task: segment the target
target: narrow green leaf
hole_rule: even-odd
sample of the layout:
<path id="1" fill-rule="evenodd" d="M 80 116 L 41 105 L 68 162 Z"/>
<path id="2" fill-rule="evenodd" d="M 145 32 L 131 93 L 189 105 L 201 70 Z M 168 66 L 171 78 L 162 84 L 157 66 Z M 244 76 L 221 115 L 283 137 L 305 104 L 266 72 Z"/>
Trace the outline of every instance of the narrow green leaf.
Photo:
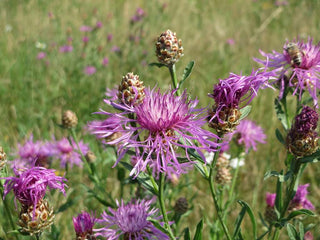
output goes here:
<path id="1" fill-rule="evenodd" d="M 285 130 L 288 130 L 289 127 L 288 126 L 286 117 L 285 113 L 282 108 L 281 104 L 278 98 L 276 98 L 274 102 L 276 113 L 276 114 L 278 118 L 282 124 Z"/>
<path id="2" fill-rule="evenodd" d="M 241 109 L 240 110 L 241 115 L 239 121 L 240 119 L 240 121 L 246 117 L 247 117 L 250 112 L 252 107 L 249 105 Z"/>
<path id="3" fill-rule="evenodd" d="M 288 235 L 290 240 L 296 240 L 296 237 L 298 237 L 298 234 L 295 228 L 292 224 L 288 223 L 287 225 L 287 229 Z"/>
<path id="4" fill-rule="evenodd" d="M 265 221 L 263 216 L 262 216 L 261 212 L 258 213 L 259 215 L 260 220 L 265 227 L 269 228 L 269 226 L 266 221 Z"/>
<path id="5" fill-rule="evenodd" d="M 282 210 L 282 185 L 283 181 L 279 180 L 281 179 L 279 177 L 277 183 L 276 188 L 276 192 L 275 207 L 277 211 L 281 212 Z M 282 175 L 282 170 L 280 174 Z"/>
<path id="6" fill-rule="evenodd" d="M 197 161 L 195 163 L 196 170 L 197 169 L 202 176 L 206 179 L 209 177 L 208 172 L 208 170 L 207 172 L 205 168 L 208 167 L 202 163 L 201 163 Z"/>
<path id="7" fill-rule="evenodd" d="M 271 231 L 269 230 L 267 231 L 257 238 L 257 240 L 259 240 L 263 239 L 265 235 L 266 235 Z"/>
<path id="8" fill-rule="evenodd" d="M 283 144 L 284 146 L 285 142 L 285 141 L 279 129 L 278 128 L 275 130 L 275 134 L 279 142 Z"/>
<path id="9" fill-rule="evenodd" d="M 268 179 L 268 178 L 273 176 L 278 177 L 282 176 L 281 175 L 279 172 L 275 171 L 267 171 L 264 176 L 264 180 Z"/>
<path id="10" fill-rule="evenodd" d="M 191 240 L 191 238 L 189 228 L 185 228 L 184 231 L 184 240 Z"/>
<path id="11" fill-rule="evenodd" d="M 317 215 L 311 211 L 307 209 L 299 209 L 301 210 L 292 211 L 288 216 L 286 219 L 288 221 L 295 217 L 299 215 L 315 216 Z"/>
<path id="12" fill-rule="evenodd" d="M 179 84 L 179 87 L 180 89 L 186 79 L 190 76 L 191 73 L 195 63 L 194 61 L 190 61 L 184 70 L 184 72 L 181 80 Z"/>
<path id="13" fill-rule="evenodd" d="M 147 64 L 152 67 L 152 66 L 156 66 L 160 68 L 163 67 L 164 67 L 168 66 L 162 63 L 155 62 Z"/>
<path id="14" fill-rule="evenodd" d="M 240 230 L 241 224 L 247 210 L 247 207 L 245 206 L 243 206 L 236 220 L 234 226 L 235 224 L 235 227 L 232 239 L 236 239 L 236 237 L 238 237 Z"/>
<path id="15" fill-rule="evenodd" d="M 255 217 L 251 208 L 245 201 L 239 200 L 238 199 L 238 203 L 242 206 L 245 206 L 248 214 L 251 220 L 253 233 L 253 238 L 256 239 L 257 237 L 257 226 L 256 222 Z"/>
<path id="16" fill-rule="evenodd" d="M 299 235 L 300 239 L 298 240 L 304 240 L 304 233 L 305 235 L 304 226 L 303 224 L 300 220 L 299 225 Z"/>
<path id="17" fill-rule="evenodd" d="M 160 230 L 166 234 L 169 235 L 169 234 L 168 230 L 161 226 L 158 220 L 152 219 L 148 219 L 148 221 L 152 222 L 153 225 Z"/>
<path id="18" fill-rule="evenodd" d="M 56 214 L 64 211 L 71 207 L 73 204 L 74 206 L 75 201 L 72 199 L 68 199 L 68 201 L 60 206 L 56 212 L 54 213 Z"/>
<path id="19" fill-rule="evenodd" d="M 203 224 L 203 220 L 202 218 L 198 224 L 197 223 L 196 232 L 193 240 L 202 240 L 202 234 Z"/>

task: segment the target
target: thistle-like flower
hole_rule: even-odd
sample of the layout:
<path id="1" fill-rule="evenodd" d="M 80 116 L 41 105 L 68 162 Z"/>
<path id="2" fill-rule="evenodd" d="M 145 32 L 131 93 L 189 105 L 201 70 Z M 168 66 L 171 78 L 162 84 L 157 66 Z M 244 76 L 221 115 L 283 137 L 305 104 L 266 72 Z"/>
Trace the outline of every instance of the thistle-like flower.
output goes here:
<path id="1" fill-rule="evenodd" d="M 261 72 L 259 70 L 251 72 L 253 73 L 249 76 L 244 76 L 238 75 L 231 73 L 228 79 L 220 80 L 219 84 L 214 85 L 213 93 L 208 95 L 215 100 L 215 104 L 212 107 L 208 112 L 208 116 L 209 126 L 213 128 L 221 135 L 234 131 L 237 125 L 239 125 L 241 116 L 240 109 L 249 104 L 257 94 L 258 90 L 265 87 L 269 86 L 268 81 L 271 76 L 269 73 Z"/>
<path id="2" fill-rule="evenodd" d="M 254 59 L 258 62 L 271 69 L 274 74 L 280 75 L 280 79 L 276 82 L 280 89 L 280 93 L 279 98 L 281 99 L 284 95 L 285 87 L 291 87 L 294 89 L 293 94 L 299 94 L 300 98 L 305 90 L 308 90 L 314 101 L 314 105 L 317 106 L 318 104 L 317 92 L 320 87 L 319 75 L 320 73 L 320 43 L 314 46 L 310 37 L 307 42 L 300 41 L 299 39 L 292 42 L 286 42 L 283 47 L 283 52 L 281 53 L 274 51 L 271 53 L 260 52 L 267 60 Z"/>
<path id="3" fill-rule="evenodd" d="M 298 157 L 308 156 L 315 152 L 318 148 L 318 140 L 319 138 L 317 133 L 315 130 L 317 126 L 319 116 L 317 112 L 308 106 L 304 106 L 300 114 L 295 117 L 295 121 L 287 136 L 286 143 L 288 150 L 294 155 Z"/>
<path id="4" fill-rule="evenodd" d="M 296 193 L 294 197 L 291 201 L 289 205 L 288 211 L 292 211 L 296 210 L 305 209 L 313 210 L 315 208 L 313 205 L 307 198 L 308 193 L 307 188 L 308 188 L 310 184 L 304 184 L 306 185 L 302 185 L 298 186 Z"/>
<path id="5" fill-rule="evenodd" d="M 151 208 L 151 204 L 152 200 L 147 201 L 141 200 L 133 201 L 125 205 L 122 199 L 121 203 L 117 202 L 118 209 L 116 210 L 108 208 L 110 214 L 103 212 L 100 219 L 96 221 L 104 227 L 99 229 L 95 229 L 97 236 L 105 237 L 110 240 L 114 240 L 123 238 L 129 240 L 143 240 L 147 239 L 154 240 L 165 240 L 170 238 L 161 231 L 154 226 L 151 221 L 147 220 L 151 217 L 154 218 L 159 219 L 158 215 L 158 210 L 154 208 Z"/>
<path id="6" fill-rule="evenodd" d="M 156 55 L 157 57 L 159 62 L 168 66 L 175 64 L 179 59 L 179 58 L 183 56 L 183 49 L 181 40 L 176 38 L 176 33 L 169 30 L 167 30 L 161 34 L 156 43 Z"/>
<path id="7" fill-rule="evenodd" d="M 113 118 L 118 118 L 120 123 L 121 129 L 115 130 L 121 133 L 121 137 L 107 144 L 118 144 L 119 157 L 116 163 L 117 164 L 126 152 L 130 149 L 134 149 L 137 157 L 136 164 L 132 170 L 131 175 L 145 170 L 147 165 L 151 167 L 155 175 L 161 172 L 166 172 L 168 176 L 174 173 L 179 175 L 185 171 L 185 167 L 190 165 L 190 161 L 182 162 L 178 159 L 178 155 L 190 159 L 187 149 L 194 149 L 205 159 L 201 151 L 202 150 L 210 151 L 218 145 L 212 140 L 218 137 L 209 131 L 202 129 L 202 127 L 205 123 L 205 116 L 202 117 L 203 109 L 196 109 L 197 100 L 190 101 L 185 91 L 181 96 L 175 96 L 175 91 L 170 91 L 163 94 L 159 91 L 149 90 L 144 91 L 146 95 L 144 101 L 139 105 L 135 107 L 119 113 L 99 112 Z M 110 126 L 106 121 L 103 127 L 100 125 L 96 126 L 98 135 L 107 136 L 115 133 L 113 120 Z M 95 128 L 95 126 L 90 127 Z"/>
<path id="8" fill-rule="evenodd" d="M 94 225 L 97 221 L 97 217 L 96 219 L 93 215 L 83 211 L 83 212 L 76 217 L 73 217 L 73 221 L 74 227 L 76 234 L 76 240 L 95 240 L 96 238 L 95 233 L 93 233 L 93 229 Z"/>
<path id="9" fill-rule="evenodd" d="M 266 200 L 267 206 L 265 210 L 264 216 L 267 221 L 267 222 L 271 223 L 277 220 L 277 215 L 274 208 L 276 196 L 275 192 L 274 194 L 272 194 L 267 192 L 266 195 Z"/>

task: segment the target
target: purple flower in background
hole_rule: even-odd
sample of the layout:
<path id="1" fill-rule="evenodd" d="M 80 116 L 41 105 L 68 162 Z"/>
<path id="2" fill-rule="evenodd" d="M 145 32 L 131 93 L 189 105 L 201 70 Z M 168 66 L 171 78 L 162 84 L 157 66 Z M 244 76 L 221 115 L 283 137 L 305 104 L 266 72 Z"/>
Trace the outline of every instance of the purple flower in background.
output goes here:
<path id="1" fill-rule="evenodd" d="M 161 231 L 154 226 L 148 219 L 152 217 L 158 219 L 158 210 L 154 208 L 151 208 L 151 204 L 152 200 L 147 201 L 141 200 L 133 201 L 125 205 L 122 199 L 121 204 L 117 201 L 118 210 L 108 208 L 110 214 L 103 212 L 100 220 L 99 218 L 97 222 L 104 226 L 99 229 L 95 229 L 97 236 L 101 236 L 106 238 L 109 240 L 125 239 L 132 240 L 143 240 L 147 239 L 152 240 L 165 240 L 170 238 Z"/>
<path id="2" fill-rule="evenodd" d="M 135 149 L 138 160 L 137 164 L 129 174 L 137 174 L 145 169 L 148 164 L 153 169 L 153 173 L 157 176 L 160 172 L 164 172 L 168 175 L 173 173 L 179 175 L 185 172 L 185 167 L 190 165 L 191 162 L 182 163 L 178 159 L 177 152 L 177 148 L 181 147 L 185 150 L 178 154 L 184 154 L 189 160 L 189 153 L 184 149 L 194 149 L 206 160 L 201 150 L 205 150 L 211 152 L 213 148 L 218 145 L 213 140 L 218 137 L 209 131 L 202 129 L 202 126 L 206 123 L 205 118 L 202 114 L 204 109 L 195 109 L 199 100 L 190 100 L 185 92 L 180 96 L 175 96 L 175 91 L 170 91 L 163 94 L 158 91 L 147 89 L 145 92 L 145 98 L 141 104 L 131 108 L 113 102 L 109 100 L 105 100 L 106 104 L 110 104 L 118 109 L 123 108 L 123 113 L 111 113 L 102 111 L 98 114 L 104 114 L 109 117 L 118 118 L 122 129 L 118 130 L 122 136 L 108 144 L 118 144 L 119 157 L 116 163 L 117 164 L 127 151 L 131 148 Z M 100 130 L 99 134 L 109 135 L 115 132 L 109 129 L 115 128 L 113 123 L 111 124 L 105 124 L 102 130 L 100 125 L 96 127 Z M 130 118 L 129 113 L 137 115 L 135 119 Z M 136 167 L 139 167 L 139 171 Z"/>
<path id="3" fill-rule="evenodd" d="M 39 52 L 37 55 L 37 59 L 40 60 L 45 58 L 46 57 L 46 53 L 44 52 Z"/>
<path id="4" fill-rule="evenodd" d="M 285 6 L 289 4 L 288 1 L 282 0 L 280 1 L 276 1 L 275 4 L 277 6 Z"/>
<path id="5" fill-rule="evenodd" d="M 93 227 L 97 220 L 93 215 L 84 211 L 76 217 L 73 217 L 73 221 L 74 227 L 76 234 L 77 239 L 91 239 L 91 240 L 95 239 L 95 235 L 93 232 Z"/>
<path id="6" fill-rule="evenodd" d="M 96 74 L 96 68 L 93 66 L 86 66 L 84 69 L 84 73 L 89 76 L 94 74 L 95 72 Z"/>
<path id="7" fill-rule="evenodd" d="M 4 197 L 12 190 L 13 190 L 15 197 L 20 203 L 24 205 L 29 206 L 33 205 L 35 210 L 36 205 L 44 196 L 47 190 L 47 188 L 60 190 L 65 195 L 66 179 L 55 174 L 55 170 L 43 168 L 44 167 L 34 167 L 21 172 L 15 177 L 7 177 L 4 185 Z"/>
<path id="8" fill-rule="evenodd" d="M 111 48 L 111 52 L 120 53 L 121 51 L 121 50 L 118 46 L 114 46 Z"/>
<path id="9" fill-rule="evenodd" d="M 291 201 L 290 204 L 289 209 L 293 209 L 298 210 L 303 208 L 313 210 L 314 208 L 313 204 L 307 199 L 308 192 L 307 189 L 308 188 L 310 184 L 304 184 L 306 185 L 302 185 L 298 186 L 296 193 L 294 197 Z"/>
<path id="10" fill-rule="evenodd" d="M 70 143 L 67 138 L 64 138 L 60 140 L 55 142 L 53 146 L 54 146 L 55 150 L 55 157 L 59 158 L 60 160 L 60 166 L 61 168 L 65 168 L 67 164 L 71 168 L 72 168 L 74 164 L 75 164 L 81 167 L 82 166 L 82 162 L 80 152 L 79 154 L 77 150 L 80 150 L 82 153 L 84 156 L 89 150 L 89 148 L 87 144 L 85 144 L 81 141 L 79 141 L 79 145 L 80 149 L 78 149 L 76 144 L 72 139 L 72 146 Z"/>
<path id="11" fill-rule="evenodd" d="M 91 32 L 92 31 L 92 27 L 84 25 L 80 27 L 80 31 L 83 32 Z"/>
<path id="12" fill-rule="evenodd" d="M 266 202 L 269 207 L 274 207 L 275 203 L 276 195 L 275 193 L 272 194 L 267 192 L 266 195 Z"/>
<path id="13" fill-rule="evenodd" d="M 235 44 L 235 40 L 231 38 L 227 39 L 226 43 L 229 45 L 234 45 Z"/>
<path id="14" fill-rule="evenodd" d="M 89 41 L 89 37 L 88 36 L 84 36 L 82 39 L 83 42 L 86 43 Z"/>
<path id="15" fill-rule="evenodd" d="M 320 43 L 313 45 L 310 37 L 307 42 L 300 41 L 286 42 L 284 45 L 282 53 L 274 51 L 271 53 L 266 53 L 260 50 L 262 56 L 266 57 L 266 60 L 256 59 L 254 60 L 269 68 L 273 69 L 273 73 L 280 74 L 280 79 L 276 82 L 280 87 L 279 99 L 283 97 L 285 88 L 288 86 L 294 88 L 293 94 L 298 93 L 301 99 L 302 93 L 307 89 L 314 101 L 314 105 L 318 105 L 317 91 L 320 87 L 320 82 L 319 78 L 320 74 Z"/>
<path id="16" fill-rule="evenodd" d="M 61 46 L 59 50 L 62 54 L 63 53 L 72 52 L 73 50 L 73 46 L 71 45 L 63 45 L 65 46 Z"/>
<path id="17" fill-rule="evenodd" d="M 314 239 L 313 234 L 309 231 L 307 231 L 304 236 L 304 240 L 313 240 Z"/>
<path id="18" fill-rule="evenodd" d="M 108 66 L 109 62 L 109 59 L 106 57 L 104 57 L 102 61 L 102 65 L 104 66 Z"/>
<path id="19" fill-rule="evenodd" d="M 101 21 L 98 21 L 96 24 L 96 28 L 98 28 L 98 29 L 102 27 L 103 25 Z"/>
<path id="20" fill-rule="evenodd" d="M 133 17 L 132 15 L 131 22 L 132 24 L 142 20 L 145 16 L 146 15 L 145 11 L 141 8 L 140 7 L 136 9 L 136 13 Z"/>
<path id="21" fill-rule="evenodd" d="M 242 120 L 233 133 L 232 131 L 233 136 L 236 136 L 236 140 L 239 145 L 244 145 L 246 153 L 248 153 L 249 149 L 252 148 L 256 151 L 257 149 L 256 147 L 258 142 L 263 143 L 265 143 L 266 136 L 263 131 L 263 129 L 259 126 L 258 126 L 253 122 L 249 120 Z"/>
<path id="22" fill-rule="evenodd" d="M 112 35 L 111 33 L 107 35 L 107 40 L 108 42 L 112 41 L 113 37 L 113 33 Z"/>

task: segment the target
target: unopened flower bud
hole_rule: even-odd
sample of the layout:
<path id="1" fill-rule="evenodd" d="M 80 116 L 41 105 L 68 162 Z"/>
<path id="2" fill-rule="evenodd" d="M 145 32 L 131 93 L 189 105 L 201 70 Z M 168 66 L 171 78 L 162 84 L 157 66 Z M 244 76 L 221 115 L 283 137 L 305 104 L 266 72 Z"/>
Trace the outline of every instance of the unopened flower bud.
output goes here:
<path id="1" fill-rule="evenodd" d="M 55 216 L 53 212 L 53 208 L 49 206 L 48 202 L 43 199 L 38 202 L 34 211 L 34 205 L 26 206 L 27 205 L 22 205 L 18 223 L 21 228 L 21 232 L 30 234 L 31 236 L 37 234 L 41 233 L 44 230 L 52 225 Z"/>
<path id="2" fill-rule="evenodd" d="M 182 197 L 180 197 L 176 202 L 174 208 L 175 213 L 179 215 L 182 215 L 187 212 L 188 208 L 188 202 L 186 198 Z"/>
<path id="3" fill-rule="evenodd" d="M 7 162 L 6 154 L 3 150 L 2 146 L 0 146 L 0 171 L 1 171 Z"/>
<path id="4" fill-rule="evenodd" d="M 88 163 L 92 163 L 95 162 L 96 158 L 95 154 L 91 151 L 88 151 L 85 156 L 86 159 Z"/>
<path id="5" fill-rule="evenodd" d="M 266 221 L 271 224 L 273 222 L 277 220 L 277 215 L 275 211 L 273 206 L 267 206 L 265 210 L 264 216 Z"/>
<path id="6" fill-rule="evenodd" d="M 230 183 L 232 179 L 232 178 L 229 168 L 225 167 L 222 167 L 217 169 L 217 174 L 215 179 L 218 184 L 222 185 L 226 185 Z"/>
<path id="7" fill-rule="evenodd" d="M 62 123 L 63 127 L 68 128 L 74 128 L 78 123 L 78 119 L 75 113 L 70 110 L 68 110 L 64 112 L 62 116 Z"/>
<path id="8" fill-rule="evenodd" d="M 183 50 L 182 43 L 180 39 L 178 40 L 176 36 L 176 33 L 169 30 L 167 30 L 161 34 L 156 43 L 156 54 L 159 62 L 164 64 L 168 66 L 171 65 L 175 64 L 183 54 Z"/>
<path id="9" fill-rule="evenodd" d="M 128 73 L 124 76 L 123 77 L 118 89 L 118 97 L 120 101 L 131 106 L 135 106 L 138 105 L 143 102 L 143 100 L 145 96 L 145 90 L 144 92 L 145 87 L 142 81 L 140 81 L 139 76 L 135 75 L 131 72 L 132 73 Z"/>
<path id="10" fill-rule="evenodd" d="M 222 154 L 220 154 L 218 158 L 216 163 L 216 167 L 219 168 L 225 167 L 225 168 L 229 167 L 229 160 L 226 155 Z"/>
<path id="11" fill-rule="evenodd" d="M 312 131 L 311 131 L 307 133 L 301 133 L 291 130 L 288 135 L 287 138 L 286 143 L 287 141 L 287 147 L 289 151 L 290 152 L 294 155 L 298 157 L 301 157 L 310 155 L 315 152 L 318 148 L 318 140 L 319 138 L 316 132 Z"/>

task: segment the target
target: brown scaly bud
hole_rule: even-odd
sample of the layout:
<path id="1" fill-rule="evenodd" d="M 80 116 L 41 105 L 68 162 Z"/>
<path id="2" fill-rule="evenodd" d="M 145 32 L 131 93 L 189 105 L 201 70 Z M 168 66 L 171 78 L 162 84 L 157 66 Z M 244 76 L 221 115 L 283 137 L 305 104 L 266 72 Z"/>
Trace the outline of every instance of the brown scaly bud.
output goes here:
<path id="1" fill-rule="evenodd" d="M 267 222 L 271 224 L 273 222 L 277 220 L 277 216 L 275 211 L 274 208 L 275 207 L 267 206 L 265 210 L 264 216 Z"/>
<path id="2" fill-rule="evenodd" d="M 6 154 L 3 149 L 1 145 L 0 148 L 0 171 L 2 170 L 7 162 Z"/>
<path id="3" fill-rule="evenodd" d="M 96 157 L 94 153 L 93 152 L 89 150 L 86 154 L 85 157 L 88 163 L 94 163 L 96 159 Z"/>
<path id="4" fill-rule="evenodd" d="M 188 202 L 186 198 L 182 197 L 180 197 L 176 202 L 174 208 L 175 213 L 179 215 L 182 215 L 187 212 L 188 208 Z"/>
<path id="5" fill-rule="evenodd" d="M 318 141 L 319 137 L 315 131 L 311 131 L 307 133 L 301 133 L 292 131 L 291 130 L 287 136 L 286 142 L 289 153 L 290 152 L 294 155 L 298 157 L 308 156 L 317 151 L 318 147 Z"/>
<path id="6" fill-rule="evenodd" d="M 223 135 L 227 133 L 233 132 L 239 124 L 240 122 L 241 113 L 239 109 L 233 108 L 226 108 L 222 109 L 219 113 L 219 120 L 216 116 L 212 121 L 210 121 L 213 116 L 214 116 L 216 112 L 216 108 L 214 107 L 208 112 L 208 116 L 207 118 L 209 122 L 209 127 L 210 127 L 216 130 L 219 135 Z"/>
<path id="7" fill-rule="evenodd" d="M 229 168 L 225 167 L 222 167 L 217 169 L 217 174 L 215 179 L 218 184 L 222 185 L 226 185 L 230 183 L 232 179 L 232 178 Z"/>
<path id="8" fill-rule="evenodd" d="M 42 199 L 37 203 L 35 211 L 33 205 L 29 206 L 22 205 L 21 211 L 19 216 L 18 225 L 22 228 L 19 230 L 23 233 L 27 233 L 31 235 L 39 234 L 40 233 L 44 230 L 52 225 L 55 216 L 53 212 L 53 208 L 49 206 L 48 202 L 46 200 Z"/>
<path id="9" fill-rule="evenodd" d="M 167 30 L 161 34 L 156 43 L 156 54 L 159 62 L 168 66 L 175 64 L 179 59 L 179 58 L 183 56 L 183 50 L 182 43 L 180 39 L 178 40 L 176 36 L 176 33 L 169 30 Z"/>
<path id="10" fill-rule="evenodd" d="M 74 128 L 78 123 L 78 119 L 75 113 L 70 110 L 68 110 L 64 112 L 62 116 L 62 123 L 63 127 L 68 128 Z"/>
<path id="11" fill-rule="evenodd" d="M 142 103 L 144 98 L 145 98 L 145 90 L 144 92 L 145 87 L 142 81 L 140 81 L 139 76 L 135 75 L 131 72 L 132 73 L 127 73 L 122 79 L 121 83 L 119 86 L 117 95 L 120 101 L 121 102 L 128 105 L 132 106 L 136 106 Z"/>
<path id="12" fill-rule="evenodd" d="M 223 168 L 221 167 L 228 168 L 229 166 L 229 160 L 224 154 L 220 154 L 217 160 L 216 165 L 217 168 Z"/>

